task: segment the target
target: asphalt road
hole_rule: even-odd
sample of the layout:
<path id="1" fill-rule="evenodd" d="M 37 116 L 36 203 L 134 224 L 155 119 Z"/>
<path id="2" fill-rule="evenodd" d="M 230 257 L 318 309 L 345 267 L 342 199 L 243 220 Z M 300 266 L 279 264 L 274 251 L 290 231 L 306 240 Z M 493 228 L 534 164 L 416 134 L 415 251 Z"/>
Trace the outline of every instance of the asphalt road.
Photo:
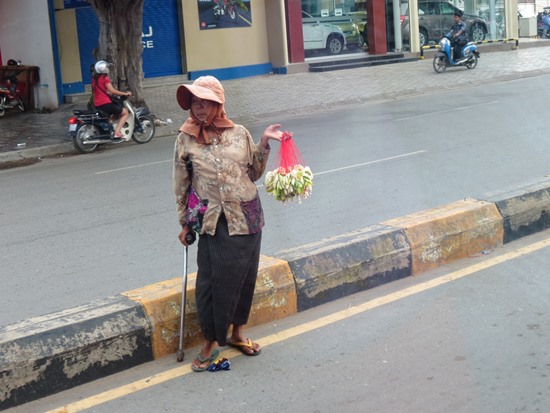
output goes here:
<path id="1" fill-rule="evenodd" d="M 263 241 L 263 254 L 275 255 L 282 250 L 467 197 L 482 197 L 484 193 L 548 175 L 550 141 L 546 138 L 548 75 L 513 81 L 430 93 L 385 102 L 350 106 L 344 109 L 273 119 L 247 126 L 257 138 L 268 123 L 281 122 L 285 129 L 292 131 L 304 158 L 315 173 L 313 196 L 300 205 L 280 205 L 261 190 L 267 221 Z M 0 196 L 1 259 L 0 296 L 4 311 L 0 312 L 0 326 L 73 306 L 181 275 L 181 248 L 176 239 L 178 229 L 171 186 L 172 138 L 159 138 L 146 145 L 129 145 L 90 155 L 46 160 L 33 166 L 0 171 Z"/>
<path id="2" fill-rule="evenodd" d="M 547 268 L 550 263 L 550 230 L 512 242 L 485 255 L 469 258 L 421 275 L 400 280 L 314 308 L 277 322 L 248 329 L 248 335 L 264 345 L 261 355 L 253 358 L 243 356 L 231 349 L 221 354 L 231 360 L 231 371 L 193 373 L 189 364 L 198 349 L 187 350 L 183 363 L 177 363 L 173 355 L 11 410 L 5 413 L 72 413 L 81 411 L 98 413 L 201 412 L 297 412 L 320 413 L 341 411 L 356 413 L 488 413 L 547 412 L 550 405 L 550 356 L 548 348 L 550 317 L 548 298 L 550 291 Z"/>

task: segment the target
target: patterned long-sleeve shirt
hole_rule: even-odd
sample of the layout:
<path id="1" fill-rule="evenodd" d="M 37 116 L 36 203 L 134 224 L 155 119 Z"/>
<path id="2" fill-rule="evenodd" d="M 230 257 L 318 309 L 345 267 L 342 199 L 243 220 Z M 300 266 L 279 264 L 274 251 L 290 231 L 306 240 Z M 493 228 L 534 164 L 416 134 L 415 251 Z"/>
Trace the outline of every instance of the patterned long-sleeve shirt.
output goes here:
<path id="1" fill-rule="evenodd" d="M 176 206 L 179 222 L 183 227 L 187 222 L 187 203 L 189 187 L 191 183 L 200 198 L 209 200 L 203 220 L 201 234 L 214 235 L 219 216 L 223 213 L 228 221 L 229 235 L 245 235 L 259 232 L 264 225 L 263 211 L 255 182 L 261 177 L 266 167 L 270 149 L 255 143 L 248 130 L 239 124 L 232 128 L 226 129 L 218 139 L 214 139 L 211 145 L 197 143 L 196 139 L 182 132 L 176 140 L 174 154 L 173 186 L 176 197 Z M 193 163 L 192 181 L 186 166 L 187 159 Z"/>
<path id="2" fill-rule="evenodd" d="M 454 24 L 453 25 L 448 34 L 451 38 L 457 41 L 462 42 L 466 42 L 468 41 L 468 37 L 466 29 L 467 28 L 466 24 L 462 21 L 459 22 Z M 459 33 L 461 33 L 455 39 L 454 36 Z"/>

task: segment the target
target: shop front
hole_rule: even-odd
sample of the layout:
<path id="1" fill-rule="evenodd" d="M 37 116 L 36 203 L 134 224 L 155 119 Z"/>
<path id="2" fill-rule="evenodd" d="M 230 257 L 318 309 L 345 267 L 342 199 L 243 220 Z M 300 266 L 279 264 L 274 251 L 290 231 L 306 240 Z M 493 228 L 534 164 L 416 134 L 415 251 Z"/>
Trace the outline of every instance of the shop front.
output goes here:
<path id="1" fill-rule="evenodd" d="M 469 40 L 478 43 L 499 41 L 513 37 L 517 30 L 517 19 L 515 15 L 517 8 L 517 1 L 503 0 L 383 0 L 380 8 L 380 0 L 301 0 L 302 10 L 303 40 L 306 60 L 315 57 L 348 54 L 402 51 L 419 52 L 421 47 L 436 46 L 441 37 L 448 32 L 454 23 L 453 16 L 455 12 L 462 11 Z M 374 32 L 369 40 L 369 29 Z M 371 15 L 373 21 L 368 23 Z"/>
<path id="2" fill-rule="evenodd" d="M 80 93 L 85 90 L 85 85 L 91 84 L 91 77 L 90 66 L 95 64 L 94 51 L 97 47 L 99 32 L 99 22 L 94 10 L 88 2 L 81 0 L 65 0 L 61 5 L 60 1 L 56 13 L 56 25 L 61 46 L 61 67 L 63 82 L 63 89 L 65 94 Z M 179 75 L 183 74 L 177 0 L 146 0 L 143 7 L 142 40 L 143 51 L 142 56 L 143 73 L 145 78 Z"/>
<path id="3" fill-rule="evenodd" d="M 344 0 L 302 0 L 302 24 L 304 48 L 306 59 L 314 57 L 364 53 L 367 49 L 367 35 L 366 26 L 367 22 L 366 1 Z"/>
<path id="4" fill-rule="evenodd" d="M 145 79 L 186 74 L 191 80 L 203 74 L 213 74 L 222 79 L 241 77 L 269 73 L 272 69 L 266 30 L 266 12 L 265 0 L 243 0 L 230 2 L 210 0 L 145 0 L 143 8 L 142 39 L 142 66 Z M 61 46 L 61 68 L 64 94 L 82 93 L 91 82 L 90 66 L 95 62 L 94 51 L 97 47 L 99 24 L 95 11 L 86 0 L 57 0 L 56 16 L 56 27 Z M 281 5 L 283 0 L 269 2 Z"/>
<path id="5" fill-rule="evenodd" d="M 437 45 L 442 36 L 449 32 L 454 22 L 454 14 L 459 11 L 463 14 L 462 19 L 466 25 L 468 40 L 479 44 L 500 41 L 517 37 L 517 18 L 513 18 L 517 12 L 517 2 L 501 0 L 417 0 L 413 1 L 400 2 L 398 9 L 400 13 L 399 19 L 389 19 L 388 24 L 388 31 L 392 37 L 389 38 L 389 46 L 391 50 L 400 40 L 403 50 L 417 52 L 423 47 L 433 47 Z M 396 10 L 389 0 L 387 4 L 387 9 Z M 392 43 L 391 39 L 399 39 Z"/>

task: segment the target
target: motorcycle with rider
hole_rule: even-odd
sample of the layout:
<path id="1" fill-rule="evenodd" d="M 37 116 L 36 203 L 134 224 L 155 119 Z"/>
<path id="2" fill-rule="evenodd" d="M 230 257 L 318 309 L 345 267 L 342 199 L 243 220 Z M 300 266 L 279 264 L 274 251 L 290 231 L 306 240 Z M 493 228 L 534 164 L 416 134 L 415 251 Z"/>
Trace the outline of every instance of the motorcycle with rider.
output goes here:
<path id="1" fill-rule="evenodd" d="M 94 75 L 92 80 L 94 100 L 94 109 L 82 110 L 73 110 L 73 116 L 69 120 L 69 133 L 72 137 L 75 148 L 82 153 L 90 153 L 94 151 L 100 146 L 106 144 L 116 144 L 129 141 L 131 139 L 140 144 L 147 143 L 154 137 L 155 125 L 153 118 L 146 107 L 135 108 L 128 98 L 132 93 L 117 90 L 111 85 L 108 75 L 111 64 L 104 61 L 98 61 L 94 67 Z"/>
<path id="2" fill-rule="evenodd" d="M 443 36 L 439 43 L 439 50 L 434 56 L 433 64 L 434 70 L 438 73 L 442 72 L 449 66 L 465 66 L 469 69 L 475 68 L 477 64 L 477 60 L 480 56 L 477 46 L 472 42 L 468 41 L 466 24 L 462 20 L 462 12 L 458 11 L 453 15 L 454 23 L 449 32 Z"/>
<path id="3" fill-rule="evenodd" d="M 26 110 L 19 82 L 16 76 L 20 73 L 19 66 L 19 62 L 13 59 L 9 59 L 6 66 L 12 70 L 5 73 L 3 79 L 0 80 L 0 117 L 5 114 L 6 110 L 17 109 L 23 112 Z"/>

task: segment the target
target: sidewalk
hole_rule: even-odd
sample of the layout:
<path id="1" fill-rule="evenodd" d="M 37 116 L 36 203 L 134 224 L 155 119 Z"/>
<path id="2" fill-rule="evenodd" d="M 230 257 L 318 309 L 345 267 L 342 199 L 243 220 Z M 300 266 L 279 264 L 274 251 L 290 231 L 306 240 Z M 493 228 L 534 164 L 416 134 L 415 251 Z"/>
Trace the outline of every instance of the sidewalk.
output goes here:
<path id="1" fill-rule="evenodd" d="M 412 62 L 320 73 L 301 73 L 286 75 L 269 75 L 230 80 L 222 82 L 226 91 L 226 110 L 231 118 L 240 123 L 246 124 L 266 118 L 298 113 L 304 113 L 371 101 L 393 99 L 431 92 L 438 89 L 460 88 L 550 73 L 550 43 L 543 40 L 521 39 L 518 50 L 512 50 L 513 43 L 480 45 L 481 59 L 474 71 L 463 68 L 451 68 L 441 75 L 433 71 L 431 55 L 428 50 L 424 60 Z M 0 120 L 0 163 L 67 153 L 76 153 L 69 138 L 67 121 L 75 108 L 86 108 L 84 103 L 63 104 L 56 112 L 43 114 L 8 111 Z M 178 106 L 175 97 L 178 85 L 189 82 L 184 75 L 164 78 L 151 79 L 144 81 L 144 95 L 151 112 L 168 124 L 157 128 L 156 137 L 176 136 L 179 127 L 187 116 Z"/>

